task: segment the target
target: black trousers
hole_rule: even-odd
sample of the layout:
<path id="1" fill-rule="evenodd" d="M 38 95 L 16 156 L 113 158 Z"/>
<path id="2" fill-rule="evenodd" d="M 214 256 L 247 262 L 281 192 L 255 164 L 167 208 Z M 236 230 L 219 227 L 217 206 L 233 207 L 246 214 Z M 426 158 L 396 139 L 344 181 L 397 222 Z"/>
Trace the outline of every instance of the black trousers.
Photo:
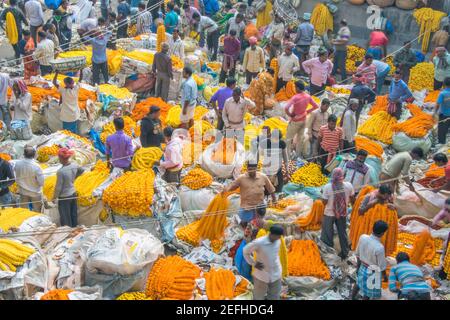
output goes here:
<path id="1" fill-rule="evenodd" d="M 322 171 L 324 171 L 327 164 L 328 152 L 324 150 L 320 145 L 319 148 L 319 161 L 322 168 Z"/>
<path id="2" fill-rule="evenodd" d="M 53 70 L 51 66 L 40 65 L 41 76 L 43 76 L 49 74 L 53 72 Z"/>
<path id="3" fill-rule="evenodd" d="M 442 88 L 443 84 L 444 83 L 435 79 L 434 80 L 434 90 L 440 90 Z"/>
<path id="4" fill-rule="evenodd" d="M 117 39 L 126 38 L 128 38 L 128 23 L 125 21 L 127 20 L 123 20 L 119 22 L 119 25 L 117 29 Z"/>
<path id="5" fill-rule="evenodd" d="M 309 90 L 311 95 L 316 95 L 318 93 L 323 93 L 324 89 L 325 89 L 325 85 L 319 86 L 313 85 L 315 84 L 310 83 L 310 90 Z"/>
<path id="6" fill-rule="evenodd" d="M 17 59 L 20 58 L 20 52 L 19 47 L 17 42 L 16 44 L 12 45 L 15 55 L 16 60 Z"/>
<path id="7" fill-rule="evenodd" d="M 60 222 L 61 226 L 66 226 L 75 227 L 78 225 L 77 216 L 77 203 L 76 194 L 73 195 L 65 198 L 63 197 L 59 198 L 58 203 L 58 209 L 60 216 Z"/>
<path id="8" fill-rule="evenodd" d="M 212 55 L 211 58 L 212 61 L 217 60 L 217 56 L 219 43 L 219 39 L 220 35 L 219 30 L 218 28 L 216 31 L 211 32 L 207 34 L 207 38 L 206 40 L 208 49 Z"/>
<path id="9" fill-rule="evenodd" d="M 218 118 L 217 129 L 220 131 L 222 131 L 224 127 L 224 122 L 222 116 L 222 112 L 223 111 L 219 110 Z"/>
<path id="10" fill-rule="evenodd" d="M 252 80 L 253 79 L 257 77 L 258 73 L 254 73 L 249 71 L 246 71 L 246 84 L 249 85 L 250 85 L 250 84 Z"/>
<path id="11" fill-rule="evenodd" d="M 280 78 L 278 78 L 277 81 L 276 92 L 277 92 L 281 89 L 286 86 L 287 82 L 288 81 L 285 81 Z"/>
<path id="12" fill-rule="evenodd" d="M 446 144 L 447 136 L 450 126 L 450 116 L 446 116 L 442 114 L 439 114 L 438 133 L 438 140 L 439 144 Z"/>
<path id="13" fill-rule="evenodd" d="M 225 83 L 227 76 L 230 77 L 234 78 L 236 70 L 235 68 L 228 70 L 227 72 L 222 69 L 219 78 L 219 83 Z"/>
<path id="14" fill-rule="evenodd" d="M 346 153 L 356 153 L 355 144 L 354 142 L 350 142 L 346 140 L 343 140 L 343 147 Z"/>
<path id="15" fill-rule="evenodd" d="M 332 75 L 336 75 L 338 67 L 340 70 L 341 76 L 341 80 L 343 80 L 347 78 L 346 69 L 347 51 L 345 50 L 338 50 L 334 52 L 333 66 Z"/>
<path id="16" fill-rule="evenodd" d="M 100 73 L 103 75 L 104 83 L 107 83 L 109 80 L 108 71 L 108 67 L 107 62 L 103 62 L 105 63 L 96 64 L 98 63 L 92 63 L 93 83 L 96 84 L 100 84 Z"/>
<path id="17" fill-rule="evenodd" d="M 422 293 L 420 293 L 415 291 L 411 291 L 406 294 L 401 293 L 401 291 L 398 295 L 399 300 L 400 299 L 415 300 L 431 300 L 431 297 L 430 292 Z"/>

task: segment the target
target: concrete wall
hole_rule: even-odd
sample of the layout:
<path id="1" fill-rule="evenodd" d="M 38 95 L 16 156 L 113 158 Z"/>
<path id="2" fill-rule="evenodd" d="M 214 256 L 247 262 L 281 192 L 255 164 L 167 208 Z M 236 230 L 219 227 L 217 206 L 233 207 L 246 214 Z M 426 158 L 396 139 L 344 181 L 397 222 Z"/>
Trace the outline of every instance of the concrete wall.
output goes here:
<path id="1" fill-rule="evenodd" d="M 393 52 L 403 45 L 404 42 L 414 39 L 418 36 L 420 30 L 412 14 L 413 10 L 403 10 L 393 6 L 382 9 L 385 17 L 390 20 L 394 28 L 394 34 L 389 36 L 390 40 L 388 48 L 388 52 Z M 366 26 L 366 22 L 369 16 L 366 12 L 368 5 L 364 4 L 359 6 L 351 4 L 345 0 L 342 0 L 337 4 L 338 10 L 334 17 L 335 25 L 335 32 L 337 32 L 339 26 L 337 24 L 343 17 L 348 21 L 352 34 L 351 42 L 359 45 L 365 47 L 368 41 L 370 31 Z M 304 12 L 311 12 L 317 3 L 323 2 L 322 1 L 310 0 L 303 0 L 298 10 L 297 9 L 300 18 Z M 444 0 L 444 7 L 450 8 L 450 0 Z M 416 40 L 413 45 L 413 48 L 420 49 L 420 45 Z"/>

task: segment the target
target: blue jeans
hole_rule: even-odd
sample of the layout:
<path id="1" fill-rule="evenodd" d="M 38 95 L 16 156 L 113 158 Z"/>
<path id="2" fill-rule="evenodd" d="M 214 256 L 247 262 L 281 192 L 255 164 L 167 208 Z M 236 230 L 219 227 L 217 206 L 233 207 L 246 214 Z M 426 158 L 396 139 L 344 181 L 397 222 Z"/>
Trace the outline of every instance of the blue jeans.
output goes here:
<path id="1" fill-rule="evenodd" d="M 386 77 L 389 73 L 391 69 L 389 66 L 385 70 L 381 72 L 377 75 L 376 84 L 376 92 L 378 96 L 381 93 L 382 87 L 384 83 Z"/>
<path id="2" fill-rule="evenodd" d="M 240 208 L 238 214 L 242 222 L 250 222 L 253 220 L 256 210 L 254 209 L 250 210 L 246 210 L 242 208 Z"/>
<path id="3" fill-rule="evenodd" d="M 70 122 L 64 122 L 63 120 L 63 129 L 66 130 L 71 131 L 73 133 L 78 134 L 78 121 Z"/>
<path id="4" fill-rule="evenodd" d="M 13 202 L 13 198 L 11 192 L 8 191 L 7 193 L 1 196 L 0 197 L 0 204 L 5 205 L 11 205 Z"/>
<path id="5" fill-rule="evenodd" d="M 341 74 L 341 80 L 345 80 L 347 77 L 346 71 L 346 67 L 347 51 L 345 50 L 336 50 L 334 53 L 333 66 L 332 75 L 336 75 L 337 70 L 339 67 Z"/>

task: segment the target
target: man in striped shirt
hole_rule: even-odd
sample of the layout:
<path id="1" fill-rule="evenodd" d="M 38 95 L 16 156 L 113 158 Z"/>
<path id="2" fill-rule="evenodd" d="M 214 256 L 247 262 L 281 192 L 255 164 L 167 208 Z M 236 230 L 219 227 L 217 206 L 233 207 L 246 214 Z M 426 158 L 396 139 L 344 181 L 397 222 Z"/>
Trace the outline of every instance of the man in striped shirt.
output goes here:
<path id="1" fill-rule="evenodd" d="M 377 69 L 375 65 L 374 63 L 373 65 L 373 56 L 370 54 L 366 54 L 365 57 L 365 61 L 357 68 L 357 72 L 361 75 L 363 80 L 363 84 L 365 84 L 374 90 L 376 87 Z"/>
<path id="2" fill-rule="evenodd" d="M 38 60 L 40 65 L 41 76 L 44 76 L 48 74 L 52 73 L 52 67 L 50 63 L 50 60 L 54 59 L 54 42 L 47 38 L 47 34 L 41 30 L 38 34 L 40 41 L 37 46 L 34 54 L 34 58 Z"/>
<path id="3" fill-rule="evenodd" d="M 338 151 L 343 149 L 343 131 L 341 127 L 336 126 L 337 121 L 337 117 L 332 114 L 328 118 L 328 123 L 320 128 L 318 137 L 320 162 L 323 170 L 329 161 L 331 161 Z"/>
<path id="4" fill-rule="evenodd" d="M 139 5 L 139 14 L 137 18 L 137 33 L 138 35 L 147 33 L 151 33 L 151 28 L 153 21 L 152 15 L 150 11 L 145 11 L 145 4 L 141 2 Z"/>
<path id="5" fill-rule="evenodd" d="M 431 300 L 430 291 L 431 293 L 431 288 L 424 279 L 423 273 L 420 268 L 409 262 L 410 258 L 408 254 L 404 252 L 399 252 L 396 257 L 397 265 L 391 268 L 389 276 L 389 291 L 398 293 L 398 299 L 417 300 Z M 399 282 L 399 288 L 397 285 Z"/>

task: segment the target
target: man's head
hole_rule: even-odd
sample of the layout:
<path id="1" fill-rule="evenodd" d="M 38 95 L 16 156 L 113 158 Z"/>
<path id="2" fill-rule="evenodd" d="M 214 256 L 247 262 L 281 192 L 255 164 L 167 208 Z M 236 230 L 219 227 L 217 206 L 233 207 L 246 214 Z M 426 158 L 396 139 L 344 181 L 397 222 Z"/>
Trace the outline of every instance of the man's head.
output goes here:
<path id="1" fill-rule="evenodd" d="M 246 11 L 247 9 L 247 5 L 245 3 L 241 3 L 238 8 L 238 12 L 243 15 Z"/>
<path id="2" fill-rule="evenodd" d="M 357 73 L 354 76 L 353 74 L 352 80 L 355 85 L 363 83 L 362 82 L 362 78 L 361 74 Z"/>
<path id="3" fill-rule="evenodd" d="M 373 55 L 369 53 L 368 52 L 365 56 L 365 61 L 366 65 L 371 65 L 373 62 Z"/>
<path id="4" fill-rule="evenodd" d="M 116 131 L 122 131 L 124 128 L 124 119 L 122 117 L 118 117 L 113 120 L 114 126 Z"/>
<path id="5" fill-rule="evenodd" d="M 231 89 L 234 89 L 236 85 L 236 79 L 231 77 L 230 77 L 226 79 L 226 86 Z"/>
<path id="6" fill-rule="evenodd" d="M 278 224 L 274 224 L 276 225 L 272 225 L 269 230 L 270 231 L 269 236 L 269 240 L 272 242 L 274 242 L 278 240 L 283 236 L 284 232 L 284 230 L 282 226 Z"/>
<path id="7" fill-rule="evenodd" d="M 292 54 L 293 44 L 289 42 L 289 43 L 286 44 L 285 49 L 285 54 L 289 56 Z"/>
<path id="8" fill-rule="evenodd" d="M 67 78 L 64 78 L 64 82 L 65 88 L 72 89 L 74 86 L 74 82 L 73 78 L 69 77 L 65 77 Z"/>
<path id="9" fill-rule="evenodd" d="M 388 184 L 384 184 L 380 186 L 378 191 L 377 196 L 380 200 L 385 201 L 386 201 L 392 196 L 392 192 L 391 188 Z"/>
<path id="10" fill-rule="evenodd" d="M 39 30 L 38 35 L 41 40 L 40 41 L 47 39 L 47 35 L 44 31 L 40 31 Z"/>
<path id="11" fill-rule="evenodd" d="M 360 162 L 358 163 L 363 164 L 365 161 L 368 155 L 368 152 L 366 150 L 362 149 L 361 149 L 359 150 L 358 150 L 355 161 Z"/>
<path id="12" fill-rule="evenodd" d="M 163 133 L 165 139 L 168 143 L 171 140 L 174 129 L 172 127 L 168 126 L 164 128 Z"/>
<path id="13" fill-rule="evenodd" d="M 26 146 L 24 149 L 24 157 L 27 159 L 34 159 L 35 155 L 36 155 L 36 151 L 34 147 L 30 146 Z"/>
<path id="14" fill-rule="evenodd" d="M 349 107 L 352 109 L 350 110 L 356 111 L 358 109 L 359 105 L 359 100 L 355 98 L 351 98 L 350 100 L 349 98 Z"/>
<path id="15" fill-rule="evenodd" d="M 179 29 L 177 28 L 175 28 L 172 33 L 172 37 L 174 41 L 178 40 L 180 37 Z"/>
<path id="16" fill-rule="evenodd" d="M 379 220 L 375 222 L 373 228 L 373 234 L 378 237 L 381 238 L 388 229 L 388 225 L 385 221 L 381 220 Z"/>
<path id="17" fill-rule="evenodd" d="M 396 70 L 394 73 L 394 81 L 396 82 L 400 81 L 402 76 L 401 77 L 401 73 L 400 70 Z"/>
<path id="18" fill-rule="evenodd" d="M 200 22 L 201 17 L 200 16 L 197 12 L 194 12 L 192 16 L 192 18 L 196 23 Z"/>
<path id="19" fill-rule="evenodd" d="M 399 252 L 396 257 L 396 261 L 398 265 L 399 263 L 407 261 L 408 262 L 410 261 L 410 257 L 409 257 L 408 253 L 404 252 Z"/>
<path id="20" fill-rule="evenodd" d="M 236 16 L 235 22 L 238 24 L 242 22 L 244 19 L 244 15 L 242 13 L 238 13 Z"/>
<path id="21" fill-rule="evenodd" d="M 438 153 L 433 156 L 433 159 L 435 163 L 438 167 L 443 167 L 448 164 L 448 159 L 446 155 L 443 153 Z"/>
<path id="22" fill-rule="evenodd" d="M 257 167 L 257 163 L 252 161 L 248 161 L 247 164 L 247 172 L 249 177 L 254 178 L 256 177 Z"/>
<path id="23" fill-rule="evenodd" d="M 60 163 L 64 165 L 68 163 L 70 158 L 74 153 L 75 152 L 67 148 L 60 148 L 58 152 L 58 156 Z"/>
<path id="24" fill-rule="evenodd" d="M 257 38 L 253 36 L 249 38 L 249 42 L 250 46 L 254 49 L 256 46 L 257 42 Z"/>
<path id="25" fill-rule="evenodd" d="M 302 92 L 305 90 L 305 85 L 303 81 L 299 80 L 295 82 L 295 85 L 297 93 L 301 93 Z"/>
<path id="26" fill-rule="evenodd" d="M 69 4 L 68 0 L 64 0 L 62 1 L 60 6 L 65 10 L 67 10 L 69 5 Z"/>
<path id="27" fill-rule="evenodd" d="M 187 79 L 192 76 L 193 71 L 191 67 L 189 66 L 187 66 L 183 68 L 183 78 Z"/>
<path id="28" fill-rule="evenodd" d="M 437 47 L 436 50 L 436 55 L 439 57 L 444 57 L 447 51 L 445 47 Z"/>
<path id="29" fill-rule="evenodd" d="M 23 30 L 23 33 L 22 31 L 24 39 L 27 41 L 30 39 L 31 35 L 30 31 L 28 30 Z"/>
<path id="30" fill-rule="evenodd" d="M 167 42 L 163 42 L 165 43 L 162 43 L 161 47 L 161 51 L 164 53 L 168 53 L 168 52 L 170 48 L 168 43 Z"/>
<path id="31" fill-rule="evenodd" d="M 104 17 L 99 17 L 98 20 L 98 27 L 102 27 L 106 26 L 106 19 L 102 18 Z"/>
<path id="32" fill-rule="evenodd" d="M 169 12 L 172 11 L 173 11 L 174 7 L 174 4 L 172 2 L 168 2 L 166 6 L 166 7 Z"/>
<path id="33" fill-rule="evenodd" d="M 414 147 L 411 151 L 411 156 L 413 159 L 414 160 L 418 160 L 423 159 L 424 155 L 424 154 L 423 150 L 419 147 Z"/>
<path id="34" fill-rule="evenodd" d="M 271 128 L 268 126 L 263 126 L 262 130 L 262 134 L 266 136 L 266 137 L 270 137 L 271 135 Z"/>
<path id="35" fill-rule="evenodd" d="M 311 18 L 311 13 L 305 12 L 302 17 L 302 20 L 305 22 L 309 22 Z"/>
<path id="36" fill-rule="evenodd" d="M 185 1 L 182 6 L 183 10 L 186 12 L 190 12 L 190 6 L 189 1 Z"/>
<path id="37" fill-rule="evenodd" d="M 325 49 L 321 50 L 319 50 L 318 53 L 319 60 L 321 63 L 325 63 L 323 62 L 327 61 L 328 57 L 328 51 Z"/>
<path id="38" fill-rule="evenodd" d="M 282 20 L 280 16 L 279 15 L 275 15 L 275 18 L 274 19 L 277 24 L 282 22 Z"/>
<path id="39" fill-rule="evenodd" d="M 330 105 L 330 100 L 328 98 L 324 98 L 321 103 L 321 107 L 320 108 L 321 112 L 323 112 L 323 113 L 327 111 Z"/>
<path id="40" fill-rule="evenodd" d="M 444 80 L 444 85 L 446 88 L 450 88 L 450 77 L 446 77 Z"/>
<path id="41" fill-rule="evenodd" d="M 154 119 L 158 119 L 160 116 L 160 108 L 157 106 L 151 106 L 149 110 L 149 114 L 148 114 L 150 118 Z"/>
<path id="42" fill-rule="evenodd" d="M 146 7 L 145 3 L 144 2 L 140 2 L 138 6 L 139 10 L 140 11 L 144 11 Z"/>
<path id="43" fill-rule="evenodd" d="M 235 87 L 233 90 L 232 96 L 234 100 L 236 103 L 239 102 L 242 94 L 242 91 L 240 87 Z"/>
<path id="44" fill-rule="evenodd" d="M 340 25 L 343 26 L 347 26 L 348 24 L 347 20 L 346 19 L 342 19 L 340 22 Z"/>
<path id="45" fill-rule="evenodd" d="M 236 37 L 237 33 L 235 29 L 231 29 L 233 30 L 230 30 L 229 35 L 234 38 Z"/>
<path id="46" fill-rule="evenodd" d="M 9 2 L 10 6 L 14 6 L 17 5 L 17 0 L 10 0 Z"/>
<path id="47" fill-rule="evenodd" d="M 328 124 L 328 128 L 331 130 L 335 130 L 337 121 L 337 117 L 333 114 L 331 114 L 328 118 L 327 122 Z"/>
<path id="48" fill-rule="evenodd" d="M 117 16 L 115 12 L 110 12 L 109 15 L 109 21 L 111 22 L 115 22 L 117 18 Z"/>

